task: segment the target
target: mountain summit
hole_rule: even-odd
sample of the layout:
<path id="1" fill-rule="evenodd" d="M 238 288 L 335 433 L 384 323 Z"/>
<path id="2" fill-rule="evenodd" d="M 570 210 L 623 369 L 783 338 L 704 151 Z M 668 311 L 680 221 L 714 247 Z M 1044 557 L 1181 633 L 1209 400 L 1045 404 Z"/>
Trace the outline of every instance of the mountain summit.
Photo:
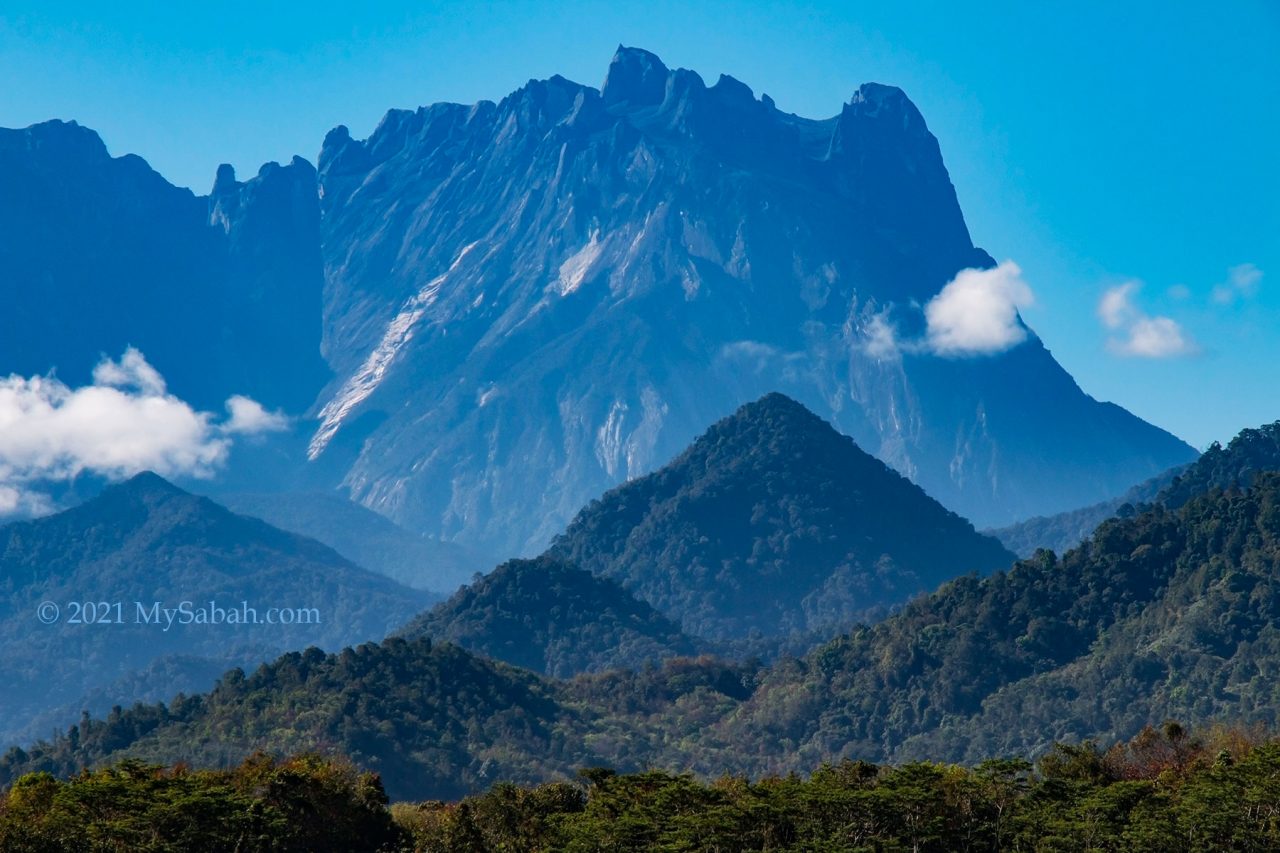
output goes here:
<path id="1" fill-rule="evenodd" d="M 775 392 L 747 405 L 709 429 L 667 467 L 613 490 L 584 509 L 549 551 L 552 556 L 617 581 L 663 613 L 679 621 L 689 634 L 727 642 L 742 641 L 753 635 L 830 634 L 927 591 L 962 573 L 1007 567 L 1014 555 L 936 502 L 795 401 Z"/>
<path id="2" fill-rule="evenodd" d="M 957 359 L 877 345 L 877 329 L 892 321 L 906 332 L 922 323 L 919 308 L 962 269 L 994 267 L 991 257 L 972 244 L 937 143 L 915 105 L 897 88 L 867 83 L 831 119 L 811 120 L 786 113 L 739 81 L 723 76 L 713 85 L 642 50 L 620 47 L 600 91 L 557 77 L 529 84 L 500 101 L 390 111 L 368 140 L 358 141 L 343 127 L 328 134 L 319 162 L 325 285 L 324 350 L 336 378 L 319 399 L 312 458 L 341 460 L 342 481 L 356 499 L 411 527 L 497 552 L 534 553 L 592 496 L 673 458 L 707 423 L 771 390 L 782 389 L 953 509 L 985 525 L 1091 503 L 1195 455 L 1185 443 L 1083 393 L 1036 338 L 996 356 Z"/>
<path id="3" fill-rule="evenodd" d="M 49 517 L 0 526 L 0 641 L 9 652 L 0 664 L 0 677 L 9 688 L 0 695 L 0 743 L 8 742 L 41 715 L 75 702 L 69 713 L 145 698 L 167 698 L 177 691 L 205 687 L 188 676 L 190 669 L 222 671 L 232 664 L 261 661 L 289 648 L 317 645 L 330 648 L 381 637 L 416 613 L 431 597 L 361 569 L 319 543 L 233 513 L 207 499 L 191 495 L 152 473 L 141 473 L 77 507 Z M 177 665 L 177 675 L 164 673 L 166 665 Z"/>
<path id="4" fill-rule="evenodd" d="M 309 461 L 284 467 L 309 490 L 335 487 L 414 532 L 498 555 L 537 554 L 587 500 L 670 459 L 716 418 L 775 389 L 801 402 L 950 508 L 987 527 L 1095 503 L 1195 455 L 1190 447 L 1119 408 L 1087 397 L 1035 337 L 997 355 L 956 359 L 886 340 L 887 327 L 918 340 L 925 304 L 962 270 L 995 266 L 971 240 L 936 140 L 910 98 L 894 87 L 865 83 L 828 119 L 799 118 L 728 75 L 709 85 L 695 71 L 669 68 L 650 52 L 622 47 L 599 90 L 558 77 L 530 82 L 500 101 L 394 110 L 362 141 L 340 126 L 326 136 L 316 169 L 299 158 L 243 181 L 223 166 L 207 198 L 173 187 L 135 156 L 112 158 L 92 130 L 55 122 L 0 134 L 0 270 L 10 297 L 0 318 L 0 374 L 40 375 L 54 367 L 71 384 L 86 380 L 95 359 L 133 344 L 164 375 L 175 394 L 208 411 L 236 392 L 295 414 L 310 406 Z M 250 479 L 236 488 L 258 492 L 292 486 Z"/>

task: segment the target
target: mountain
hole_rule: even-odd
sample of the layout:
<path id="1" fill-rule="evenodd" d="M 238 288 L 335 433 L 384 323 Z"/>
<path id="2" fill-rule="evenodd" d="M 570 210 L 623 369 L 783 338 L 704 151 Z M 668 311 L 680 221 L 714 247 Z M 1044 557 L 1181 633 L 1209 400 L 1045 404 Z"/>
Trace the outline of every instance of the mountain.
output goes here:
<path id="1" fill-rule="evenodd" d="M 581 511 L 547 554 L 617 582 L 698 637 L 731 642 L 758 636 L 830 634 L 860 620 L 877 615 L 962 573 L 1004 568 L 1014 556 L 941 505 L 794 400 L 774 392 L 713 425 L 676 459 L 657 471 L 612 490 Z"/>
<path id="2" fill-rule="evenodd" d="M 448 595 L 470 581 L 476 573 L 489 569 L 495 561 L 460 545 L 416 535 L 374 512 L 339 495 L 313 492 L 250 493 L 240 492 L 216 492 L 212 497 L 219 503 L 237 513 L 259 518 L 280 529 L 306 536 L 331 547 L 348 560 L 410 587 Z"/>
<path id="3" fill-rule="evenodd" d="M 1243 430 L 1224 447 L 1216 441 L 1194 463 L 1178 466 L 1133 487 L 1118 498 L 1054 516 L 1032 518 L 1009 527 L 989 532 L 1021 557 L 1029 557 L 1039 548 L 1047 548 L 1060 553 L 1079 544 L 1102 522 L 1118 513 L 1131 514 L 1134 507 L 1157 502 L 1176 509 L 1192 498 L 1213 490 L 1249 485 L 1258 472 L 1280 471 L 1280 422 Z"/>
<path id="4" fill-rule="evenodd" d="M 62 381 L 82 385 L 104 353 L 115 357 L 130 345 L 140 349 L 177 395 L 206 410 L 219 410 L 228 396 L 243 393 L 270 407 L 302 412 L 329 375 L 319 351 L 322 273 L 315 168 L 298 157 L 285 167 L 270 162 L 252 179 L 240 183 L 229 166 L 220 167 L 211 196 L 202 198 L 168 183 L 135 154 L 113 158 L 97 134 L 72 122 L 51 121 L 20 130 L 0 129 L 0 278 L 5 281 L 5 310 L 0 313 L 0 374 L 43 375 L 56 368 Z"/>
<path id="5" fill-rule="evenodd" d="M 1273 726 L 1280 722 L 1280 707 L 1271 684 L 1280 647 L 1280 473 L 1259 474 L 1250 489 L 1213 490 L 1173 510 L 1159 503 L 1132 517 L 1105 522 L 1085 544 L 1058 559 L 1048 551 L 988 579 L 959 578 L 887 620 L 815 649 L 804 661 L 774 670 L 749 702 L 710 737 L 711 743 L 753 744 L 758 751 L 742 758 L 747 766 L 803 766 L 817 756 L 962 761 L 995 754 L 1036 754 L 1055 740 L 1126 738 L 1167 718 L 1199 723 L 1226 721 Z"/>
<path id="6" fill-rule="evenodd" d="M 349 754 L 363 767 L 382 771 L 396 796 L 447 797 L 498 780 L 562 779 L 571 767 L 605 764 L 621 769 L 665 767 L 716 778 L 733 773 L 807 772 L 827 762 L 889 761 L 974 762 L 994 756 L 1039 756 L 1056 741 L 1123 741 L 1171 718 L 1194 724 L 1280 725 L 1280 706 L 1274 690 L 1280 636 L 1280 473 L 1258 473 L 1249 488 L 1214 489 L 1172 510 L 1162 504 L 1103 524 L 1086 544 L 1057 558 L 1047 551 L 987 578 L 965 575 L 912 602 L 889 618 L 767 667 L 677 658 L 642 670 L 599 673 L 559 682 L 476 657 L 452 645 L 396 639 L 327 656 L 315 651 L 291 654 L 247 677 L 233 670 L 209 696 L 177 698 L 171 705 L 141 706 L 73 726 L 53 741 L 10 752 L 0 762 L 0 785 L 34 769 L 69 774 L 80 767 L 128 757 L 232 766 L 248 751 L 321 748 Z M 1061 753 L 1089 758 L 1095 766 L 1102 758 L 1087 746 Z"/>
<path id="7" fill-rule="evenodd" d="M 323 352 L 336 377 L 319 398 L 311 456 L 330 465 L 355 499 L 408 527 L 495 553 L 536 554 L 585 501 L 672 458 L 712 420 L 775 389 L 802 402 L 956 512 L 988 527 L 1093 503 L 1195 456 L 1191 448 L 1168 434 L 1082 392 L 1033 334 L 1005 353 L 945 358 L 913 344 L 923 333 L 922 305 L 962 269 L 994 267 L 992 257 L 973 246 L 937 144 L 916 107 L 895 87 L 866 83 L 831 119 L 800 119 L 728 76 L 709 86 L 694 71 L 669 69 L 645 50 L 619 48 L 600 91 L 559 77 L 532 82 L 500 101 L 391 111 L 363 142 L 341 126 L 328 134 L 319 158 L 320 234 L 325 275 Z M 901 347 L 884 338 L 896 326 Z"/>
<path id="8" fill-rule="evenodd" d="M 696 646 L 676 625 L 612 581 L 546 557 L 535 560 L 511 560 L 457 593 L 453 597 L 413 620 L 400 634 L 408 638 L 425 637 L 452 642 L 470 650 L 521 667 L 556 677 L 568 677 L 579 673 L 637 666 L 666 658 L 693 654 Z"/>
<path id="9" fill-rule="evenodd" d="M 309 751 L 330 750 L 335 744 L 357 764 L 379 773 L 392 796 L 456 798 L 498 779 L 539 779 L 570 776 L 576 768 L 594 762 L 582 743 L 580 714 L 558 702 L 552 685 L 532 674 L 474 656 L 451 644 L 392 639 L 327 655 L 314 648 L 285 655 L 249 674 L 232 669 L 207 696 L 177 697 L 170 705 L 136 706 L 128 711 L 118 709 L 102 721 L 83 721 L 74 738 L 28 751 L 13 750 L 0 761 L 0 777 L 11 782 L 10 768 L 39 768 L 61 773 L 125 749 L 138 759 L 178 753 L 192 763 L 211 767 L 236 762 L 256 749 Z"/>
<path id="10" fill-rule="evenodd" d="M 84 718 L 49 741 L 10 750 L 0 758 L 0 789 L 26 773 L 44 771 L 63 776 L 126 758 L 210 767 L 232 767 L 258 749 L 273 754 L 316 751 L 347 756 L 361 768 L 378 772 L 393 799 L 455 799 L 503 780 L 525 782 L 574 779 L 579 769 L 607 764 L 625 771 L 650 767 L 664 749 L 677 753 L 685 744 L 672 740 L 672 719 L 680 719 L 680 732 L 696 735 L 696 728 L 745 699 L 755 686 L 756 668 L 706 658 L 669 660 L 660 667 L 602 673 L 560 683 L 471 653 L 451 643 L 395 637 L 326 655 L 315 648 L 289 653 L 249 674 L 231 669 L 207 695 L 176 696 L 172 702 L 115 709 L 100 719 Z"/>
<path id="11" fill-rule="evenodd" d="M 8 687 L 0 698 L 1 741 L 8 741 L 41 712 L 75 703 L 93 693 L 94 707 L 150 693 L 129 676 L 166 657 L 221 659 L 220 672 L 241 659 L 264 660 L 290 648 L 317 645 L 329 648 L 382 636 L 405 622 L 431 598 L 359 568 L 319 543 L 278 530 L 258 520 L 238 516 L 208 500 L 188 494 L 153 474 L 141 474 L 80 506 L 53 516 L 0 527 L 0 639 L 6 650 L 0 677 Z M 132 692 L 105 697 L 99 690 L 119 682 Z"/>
<path id="12" fill-rule="evenodd" d="M 84 381 L 100 355 L 136 345 L 183 399 L 215 411 L 232 392 L 315 418 L 234 467 L 230 491 L 339 490 L 419 536 L 454 541 L 485 554 L 537 554 L 587 500 L 674 457 L 712 420 L 775 389 L 800 401 L 953 510 L 986 527 L 1096 503 L 1194 456 L 1182 441 L 1082 392 L 1033 334 L 1006 352 L 982 356 L 937 355 L 925 345 L 923 306 L 961 270 L 992 268 L 993 258 L 972 244 L 936 140 L 904 92 L 866 83 L 830 119 L 801 119 L 725 75 L 713 84 L 635 48 L 619 48 L 600 90 L 557 77 L 530 83 L 500 101 L 391 111 L 362 142 L 341 126 L 326 136 L 316 170 L 299 157 L 243 181 L 221 166 L 208 197 L 171 186 L 135 155 L 112 158 L 96 133 L 59 121 L 0 133 L 0 273 L 10 285 L 0 327 L 0 371 Z"/>
<path id="13" fill-rule="evenodd" d="M 1120 496 L 1088 506 L 1050 516 L 1037 516 L 1000 529 L 983 531 L 999 540 L 1010 550 L 1023 559 L 1031 558 L 1041 548 L 1061 553 L 1076 547 L 1089 538 L 1101 523 L 1120 514 L 1127 516 L 1132 515 L 1135 507 L 1148 504 L 1156 500 L 1164 488 L 1170 485 L 1180 472 L 1187 469 L 1189 465 L 1180 465 L 1134 486 Z"/>

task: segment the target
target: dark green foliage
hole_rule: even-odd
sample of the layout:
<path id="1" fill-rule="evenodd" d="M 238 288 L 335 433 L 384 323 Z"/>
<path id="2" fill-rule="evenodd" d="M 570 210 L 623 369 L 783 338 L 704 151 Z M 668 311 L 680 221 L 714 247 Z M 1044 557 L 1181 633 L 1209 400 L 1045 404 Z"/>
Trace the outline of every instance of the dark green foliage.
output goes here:
<path id="1" fill-rule="evenodd" d="M 687 633 L 719 641 L 740 642 L 754 634 L 772 637 L 833 631 L 884 612 L 962 572 L 1007 567 L 1013 556 L 857 446 L 799 404 L 780 394 L 770 394 L 714 425 L 687 450 L 661 470 L 613 490 L 584 509 L 552 547 L 548 554 L 618 582 L 660 611 L 680 622 Z"/>
<path id="2" fill-rule="evenodd" d="M 666 772 L 619 775 L 603 769 L 584 772 L 582 786 L 555 783 L 532 789 L 502 786 L 455 804 L 396 805 L 393 814 L 422 853 L 501 850 L 540 851 L 888 851 L 1146 851 L 1160 853 L 1175 850 L 1217 851 L 1274 850 L 1280 842 L 1274 804 L 1280 791 L 1280 743 L 1231 742 L 1221 734 L 1203 742 L 1146 731 L 1137 741 L 1104 752 L 1091 745 L 1057 747 L 1035 767 L 1024 761 L 990 760 L 971 768 L 926 762 L 887 767 L 853 761 L 824 766 L 810 777 L 722 778 L 710 783 Z"/>
<path id="3" fill-rule="evenodd" d="M 768 760 L 777 743 L 791 755 L 781 766 L 802 766 L 820 755 L 899 760 L 925 756 L 947 760 L 976 760 L 988 754 L 1037 754 L 1053 740 L 1129 736 L 1146 724 L 1171 715 L 1195 721 L 1226 719 L 1270 723 L 1280 720 L 1274 664 L 1280 652 L 1280 475 L 1264 474 L 1246 491 L 1219 492 L 1192 500 L 1174 512 L 1160 504 L 1132 518 L 1108 521 L 1086 545 L 1058 559 L 1049 551 L 985 580 L 962 577 L 882 622 L 819 648 L 802 661 L 777 667 L 750 701 L 709 738 L 715 745 L 748 744 L 762 751 L 744 764 Z"/>
<path id="4" fill-rule="evenodd" d="M 168 770 L 131 760 L 63 782 L 44 772 L 20 777 L 0 800 L 0 848 L 11 853 L 41 853 L 59 851 L 134 851 L 152 853 L 291 851 L 298 853 L 351 853 L 404 850 L 408 835 L 393 822 L 386 808 L 387 800 L 377 776 L 356 771 L 350 764 L 306 755 L 280 762 L 255 754 L 234 770 L 191 772 L 181 765 Z"/>
<path id="5" fill-rule="evenodd" d="M 247 660 L 264 661 L 288 649 L 316 645 L 331 649 L 384 636 L 419 610 L 431 597 L 361 569 L 319 543 L 234 514 L 208 500 L 184 492 L 153 474 L 142 474 L 75 508 L 50 517 L 0 527 L 0 642 L 6 651 L 0 667 L 0 744 L 16 739 L 43 712 L 68 706 L 102 711 L 123 698 L 167 698 L 181 689 L 207 689 L 212 680 L 191 682 L 211 668 L 197 659 L 219 659 L 218 673 Z M 183 600 L 205 609 L 212 600 L 223 610 L 247 604 L 265 621 L 267 608 L 316 608 L 319 624 L 173 624 L 138 624 L 138 603 L 176 609 Z M 177 684 L 163 680 L 164 670 L 145 685 L 135 675 L 157 661 L 178 655 L 188 659 Z M 109 603 L 111 624 L 71 624 L 72 602 Z M 46 625 L 37 620 L 37 608 L 47 600 L 62 609 L 57 623 Z M 115 684 L 135 692 L 105 694 Z"/>
<path id="6" fill-rule="evenodd" d="M 65 851 L 264 851 L 474 853 L 493 851 L 709 851 L 1064 851 L 1262 851 L 1280 848 L 1280 742 L 1240 730 L 1216 729 L 1193 735 L 1173 722 L 1104 751 L 1093 744 L 1055 744 L 1037 765 L 1010 759 L 987 760 L 971 768 L 923 761 L 885 767 L 855 760 L 823 765 L 809 776 L 721 777 L 713 781 L 657 770 L 626 774 L 599 767 L 580 771 L 577 777 L 526 788 L 503 782 L 458 801 L 401 802 L 389 808 L 378 776 L 359 772 L 351 764 L 310 754 L 279 761 L 258 752 L 231 770 L 194 772 L 182 765 L 167 769 L 130 760 L 62 782 L 47 773 L 25 774 L 0 795 L 0 849 L 17 853 Z"/>
<path id="7" fill-rule="evenodd" d="M 1175 509 L 1195 498 L 1213 490 L 1249 486 L 1259 473 L 1280 471 L 1280 421 L 1254 429 L 1245 429 L 1232 439 L 1225 448 L 1216 442 L 1195 462 L 1179 473 L 1168 486 L 1161 491 L 1157 500 Z"/>
<path id="8" fill-rule="evenodd" d="M 531 781 L 569 774 L 576 765 L 595 759 L 583 747 L 577 715 L 556 701 L 551 686 L 531 674 L 475 657 L 450 644 L 393 639 L 327 655 L 315 649 L 289 654 L 247 676 L 233 669 L 209 695 L 111 713 L 104 721 L 85 720 L 51 742 L 12 752 L 0 759 L 0 784 L 37 769 L 63 775 L 124 756 L 161 761 L 181 761 L 200 766 L 226 766 L 259 747 L 280 754 L 311 750 L 341 752 L 366 769 L 378 772 L 393 792 L 454 798 L 502 779 Z M 575 735 L 567 740 L 562 729 Z"/>
<path id="9" fill-rule="evenodd" d="M 456 643 L 468 649 L 522 667 L 558 677 L 613 668 L 630 667 L 694 652 L 694 643 L 671 622 L 611 580 L 599 577 L 545 556 L 535 560 L 511 560 L 416 619 L 400 633 L 407 637 L 427 636 Z"/>
<path id="10" fill-rule="evenodd" d="M 247 679 L 233 672 L 212 695 L 169 708 L 150 706 L 114 715 L 0 763 L 0 779 L 43 768 L 61 772 L 121 756 L 227 764 L 248 750 L 333 748 L 382 773 L 391 789 L 420 796 L 453 796 L 505 778 L 523 782 L 565 777 L 575 765 L 603 763 L 625 769 L 659 765 L 714 774 L 787 772 L 838 759 L 980 761 L 985 755 L 1039 755 L 1054 742 L 1129 736 L 1171 714 L 1196 722 L 1224 719 L 1280 724 L 1275 665 L 1280 652 L 1280 475 L 1260 475 L 1249 490 L 1209 494 L 1174 511 L 1161 506 L 1104 524 L 1088 544 L 1059 558 L 1047 551 L 989 578 L 961 577 L 882 621 L 764 670 L 707 659 L 675 660 L 635 672 L 602 673 L 559 684 L 471 656 L 456 647 L 395 640 L 327 657 L 317 652 L 288 656 Z"/>
<path id="11" fill-rule="evenodd" d="M 830 760 L 979 762 L 987 756 L 1041 757 L 1059 743 L 1103 742 L 1130 736 L 1171 715 L 1198 724 L 1217 719 L 1280 726 L 1280 474 L 1258 474 L 1249 488 L 1210 492 L 1173 510 L 1162 503 L 1102 525 L 1087 544 L 1060 557 L 1046 551 L 988 578 L 964 575 L 885 619 L 767 668 L 706 658 L 671 660 L 635 671 L 605 672 L 557 682 L 473 656 L 452 645 L 394 640 L 328 656 L 315 651 L 287 656 L 247 678 L 234 670 L 210 696 L 113 713 L 0 762 L 0 783 L 36 769 L 63 774 L 124 757 L 228 766 L 249 750 L 334 750 L 383 775 L 394 793 L 419 797 L 454 797 L 504 781 L 567 780 L 575 766 L 607 765 L 626 771 L 658 766 L 714 776 L 801 772 Z M 1094 778 L 1103 771 L 1085 747 L 1058 746 L 1050 777 Z M 1141 786 L 1117 787 L 1091 807 L 1114 817 L 1147 802 Z M 528 636 L 536 658 L 546 660 L 537 624 L 514 621 Z M 507 570 L 532 581 L 541 570 L 532 562 Z"/>

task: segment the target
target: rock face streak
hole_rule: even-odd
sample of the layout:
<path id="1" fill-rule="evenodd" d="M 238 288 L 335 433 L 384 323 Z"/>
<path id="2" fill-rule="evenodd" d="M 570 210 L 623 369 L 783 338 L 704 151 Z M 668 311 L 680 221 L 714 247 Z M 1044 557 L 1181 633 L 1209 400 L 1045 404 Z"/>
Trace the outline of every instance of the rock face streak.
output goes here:
<path id="1" fill-rule="evenodd" d="M 390 112 L 370 138 L 357 142 L 341 126 L 327 135 L 320 158 L 320 243 L 324 264 L 323 355 L 336 376 L 319 397 L 309 456 L 333 466 L 356 499 L 406 525 L 501 553 L 529 553 L 542 545 L 589 499 L 668 460 L 710 423 L 772 389 L 793 396 L 980 527 L 1089 503 L 1194 455 L 1188 446 L 1120 409 L 1085 395 L 1036 338 L 995 357 L 951 359 L 884 346 L 877 333 L 886 321 L 918 335 L 920 307 L 961 269 L 995 265 L 972 244 L 937 144 L 914 105 L 895 87 L 864 84 L 834 118 L 818 121 L 792 116 L 728 76 L 709 87 L 691 70 L 671 70 L 645 51 L 620 48 L 600 91 L 558 77 L 532 82 L 501 101 Z"/>

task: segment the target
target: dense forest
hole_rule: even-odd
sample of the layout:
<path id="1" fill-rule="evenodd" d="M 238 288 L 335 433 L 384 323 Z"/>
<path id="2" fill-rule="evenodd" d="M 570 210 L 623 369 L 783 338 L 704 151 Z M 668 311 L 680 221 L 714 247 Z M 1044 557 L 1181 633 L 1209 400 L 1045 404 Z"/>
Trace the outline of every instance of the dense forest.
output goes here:
<path id="1" fill-rule="evenodd" d="M 1059 558 L 1047 551 L 989 578 L 961 577 L 882 622 L 825 644 L 803 659 L 778 665 L 747 703 L 704 741 L 735 744 L 747 767 L 788 768 L 828 758 L 971 760 L 989 754 L 1035 754 L 1056 739 L 1128 736 L 1152 720 L 1181 715 L 1188 720 L 1229 719 L 1274 722 L 1279 709 L 1274 668 L 1280 652 L 1280 475 L 1264 474 L 1248 489 L 1209 493 L 1173 511 L 1159 504 L 1134 517 L 1106 522 L 1085 545 Z M 746 745 L 766 744 L 755 758 L 743 756 Z"/>
<path id="2" fill-rule="evenodd" d="M 493 661 L 448 643 L 395 639 L 326 656 L 318 650 L 290 654 L 248 676 L 233 670 L 211 694 L 115 712 L 103 720 L 86 719 L 54 739 L 0 759 L 0 784 L 35 769 L 63 774 L 121 758 L 227 767 L 258 747 L 284 753 L 315 749 L 348 755 L 362 768 L 379 771 L 394 797 L 450 798 L 478 791 L 500 779 L 529 783 L 568 778 L 575 766 L 608 765 L 624 772 L 657 765 L 704 775 L 801 772 L 830 760 L 978 762 L 989 756 L 1039 756 L 1055 741 L 1125 738 L 1171 715 L 1198 725 L 1216 719 L 1280 724 L 1275 663 L 1280 653 L 1280 474 L 1262 474 L 1248 488 L 1213 491 L 1172 510 L 1162 504 L 1104 524 L 1087 544 L 1060 557 L 1047 551 L 988 577 L 962 576 L 876 624 L 855 630 L 804 655 L 765 666 L 702 657 L 557 681 Z"/>
<path id="3" fill-rule="evenodd" d="M 510 560 L 411 622 L 400 634 L 408 638 L 424 636 L 455 643 L 487 656 L 552 676 L 567 677 L 580 673 L 630 667 L 695 653 L 696 644 L 672 622 L 607 578 L 603 578 L 551 558 L 543 557 L 535 560 Z"/>
<path id="4" fill-rule="evenodd" d="M 0 849 L 17 853 L 75 850 L 151 853 L 289 851 L 320 853 L 486 853 L 490 851 L 918 851 L 922 853 L 961 851 L 1265 851 L 1280 848 L 1280 742 L 1245 730 L 1211 729 L 1195 736 L 1173 722 L 1106 749 L 1093 744 L 1055 744 L 1035 765 L 1021 759 L 990 759 L 971 767 L 925 762 L 888 766 L 852 761 L 823 765 L 810 774 L 750 779 L 728 775 L 709 782 L 655 770 L 624 775 L 604 768 L 581 769 L 574 778 L 529 787 L 503 783 L 457 802 L 430 801 L 390 805 L 376 776 L 358 771 L 347 762 L 308 755 L 277 761 L 258 753 L 231 770 L 200 771 L 128 761 L 61 781 L 44 772 L 21 777 L 0 799 Z"/>
<path id="5" fill-rule="evenodd" d="M 687 634 L 707 640 L 740 643 L 748 637 L 829 636 L 862 619 L 875 617 L 960 573 L 1005 568 L 1015 558 L 995 540 L 982 534 L 794 400 L 774 392 L 713 425 L 675 460 L 656 472 L 616 488 L 583 509 L 547 552 L 552 556 L 618 583 L 679 623 Z M 751 649 L 766 652 L 778 645 L 764 642 Z"/>

